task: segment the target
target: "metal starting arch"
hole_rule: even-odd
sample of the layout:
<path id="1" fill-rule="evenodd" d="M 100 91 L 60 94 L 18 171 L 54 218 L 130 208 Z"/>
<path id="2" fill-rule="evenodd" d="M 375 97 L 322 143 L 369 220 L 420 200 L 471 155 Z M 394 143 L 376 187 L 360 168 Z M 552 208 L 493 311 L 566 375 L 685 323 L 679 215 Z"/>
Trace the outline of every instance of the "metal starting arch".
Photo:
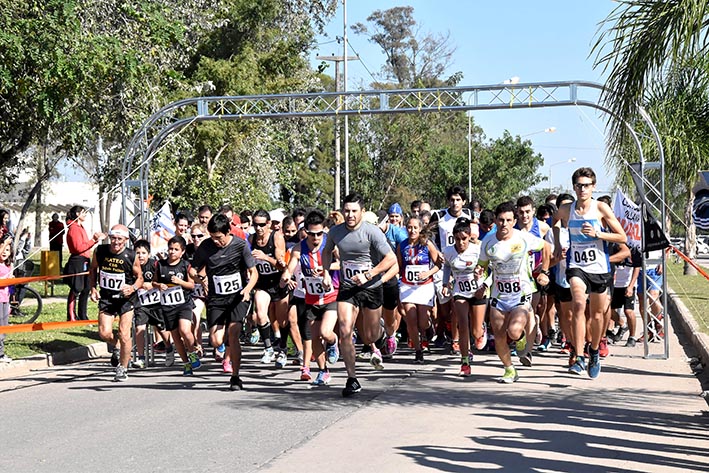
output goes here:
<path id="1" fill-rule="evenodd" d="M 160 149 L 161 144 L 173 133 L 193 124 L 208 121 L 256 119 L 279 119 L 313 117 L 329 117 L 402 113 L 451 112 L 571 106 L 586 106 L 612 115 L 610 111 L 601 105 L 599 100 L 603 87 L 597 83 L 582 81 L 505 84 L 417 89 L 249 96 L 196 97 L 173 102 L 152 115 L 141 127 L 128 145 L 122 172 L 122 203 L 121 222 L 135 229 L 136 233 L 145 236 L 150 228 L 150 217 L 147 203 L 150 162 Z M 639 107 L 637 111 L 656 143 L 658 161 L 645 161 L 639 135 L 631 124 L 625 123 L 639 152 L 640 164 L 630 167 L 639 184 L 638 193 L 644 201 L 646 209 L 656 215 L 665 234 L 664 152 L 659 135 L 647 112 Z M 664 335 L 668 330 L 667 303 L 667 283 L 664 277 L 661 298 L 662 313 L 651 314 L 647 290 L 645 290 L 644 339 L 645 357 L 669 358 L 669 342 Z M 649 354 L 648 335 L 660 336 L 663 342 L 663 354 Z M 644 258 L 643 269 L 660 264 L 665 266 L 665 255 L 662 251 L 662 257 L 654 259 Z M 659 182 L 650 182 L 644 175 L 652 169 L 659 173 Z"/>

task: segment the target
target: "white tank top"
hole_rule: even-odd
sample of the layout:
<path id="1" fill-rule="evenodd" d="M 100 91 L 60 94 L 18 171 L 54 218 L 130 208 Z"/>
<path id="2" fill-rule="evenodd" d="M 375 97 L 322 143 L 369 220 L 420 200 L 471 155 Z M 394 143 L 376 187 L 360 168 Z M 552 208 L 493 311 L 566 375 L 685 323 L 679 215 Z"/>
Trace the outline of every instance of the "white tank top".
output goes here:
<path id="1" fill-rule="evenodd" d="M 568 226 L 570 243 L 570 247 L 567 253 L 567 266 L 569 269 L 578 268 L 589 274 L 605 274 L 610 273 L 610 267 L 607 244 L 604 240 L 587 236 L 581 233 L 581 228 L 584 223 L 588 223 L 592 225 L 597 232 L 602 231 L 602 223 L 601 216 L 598 210 L 598 201 L 592 200 L 589 208 L 584 215 L 579 215 L 576 211 L 576 202 L 571 203 Z"/>

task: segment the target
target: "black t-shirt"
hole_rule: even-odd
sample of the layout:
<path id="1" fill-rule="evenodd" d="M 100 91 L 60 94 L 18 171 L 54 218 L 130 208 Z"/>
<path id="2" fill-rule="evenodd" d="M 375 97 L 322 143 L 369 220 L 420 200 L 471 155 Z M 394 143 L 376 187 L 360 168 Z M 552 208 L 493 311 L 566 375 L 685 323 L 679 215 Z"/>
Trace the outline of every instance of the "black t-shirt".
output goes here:
<path id="1" fill-rule="evenodd" d="M 211 239 L 205 240 L 198 248 L 193 260 L 193 267 L 199 270 L 204 267 L 207 274 L 209 291 L 207 301 L 209 305 L 220 306 L 229 305 L 247 283 L 247 269 L 255 267 L 255 262 L 245 240 L 232 236 L 231 242 L 223 248 L 219 248 Z"/>
<path id="2" fill-rule="evenodd" d="M 95 253 L 98 265 L 97 271 L 98 285 L 100 293 L 100 298 L 105 300 L 111 299 L 120 294 L 120 290 L 123 285 L 133 285 L 136 280 L 133 271 L 133 266 L 135 259 L 135 251 L 127 247 L 118 254 L 111 253 L 109 244 L 103 244 L 98 246 Z"/>
<path id="3" fill-rule="evenodd" d="M 168 285 L 167 291 L 161 291 L 161 307 L 164 312 L 173 312 L 182 309 L 186 306 L 193 308 L 191 291 L 186 290 L 171 281 L 173 276 L 186 282 L 190 266 L 188 262 L 182 259 L 174 265 L 168 264 L 167 260 L 158 261 L 155 268 L 155 274 L 154 278 L 156 282 Z"/>

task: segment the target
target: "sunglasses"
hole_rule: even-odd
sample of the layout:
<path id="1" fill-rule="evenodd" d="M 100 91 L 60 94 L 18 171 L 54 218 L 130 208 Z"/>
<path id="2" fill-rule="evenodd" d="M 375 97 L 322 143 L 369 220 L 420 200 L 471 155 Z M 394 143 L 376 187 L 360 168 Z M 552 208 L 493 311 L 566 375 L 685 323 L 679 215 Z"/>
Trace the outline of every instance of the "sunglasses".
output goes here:
<path id="1" fill-rule="evenodd" d="M 314 231 L 310 231 L 306 230 L 306 233 L 311 236 L 320 236 L 324 234 L 324 231 L 320 231 L 316 232 Z"/>
<path id="2" fill-rule="evenodd" d="M 192 237 L 195 238 L 204 238 L 205 235 L 203 234 L 192 234 Z"/>
<path id="3" fill-rule="evenodd" d="M 590 187 L 596 184 L 594 183 L 575 183 L 574 186 L 577 189 L 583 189 L 587 187 Z"/>
<path id="4" fill-rule="evenodd" d="M 269 222 L 257 223 L 255 222 L 252 224 L 256 227 L 264 227 L 269 224 L 267 223 Z"/>

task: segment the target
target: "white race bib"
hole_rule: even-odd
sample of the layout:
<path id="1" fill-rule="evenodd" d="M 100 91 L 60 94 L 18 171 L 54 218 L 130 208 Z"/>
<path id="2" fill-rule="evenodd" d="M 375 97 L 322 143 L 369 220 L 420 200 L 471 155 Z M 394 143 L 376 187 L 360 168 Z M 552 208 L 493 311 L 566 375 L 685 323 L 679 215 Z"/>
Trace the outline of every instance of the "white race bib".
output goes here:
<path id="1" fill-rule="evenodd" d="M 500 276 L 495 279 L 496 288 L 500 298 L 504 298 L 513 295 L 521 295 L 521 280 L 519 276 Z"/>
<path id="2" fill-rule="evenodd" d="M 269 275 L 278 272 L 274 266 L 270 263 L 266 261 L 256 260 L 256 266 L 257 270 L 260 275 Z"/>
<path id="3" fill-rule="evenodd" d="M 459 295 L 466 297 L 473 297 L 478 288 L 478 283 L 475 274 L 471 272 L 466 272 L 455 276 L 455 285 L 454 294 Z"/>
<path id="4" fill-rule="evenodd" d="M 171 306 L 182 305 L 185 301 L 184 293 L 181 286 L 174 286 L 160 292 L 160 297 L 162 305 Z"/>
<path id="5" fill-rule="evenodd" d="M 429 265 L 407 265 L 405 268 L 405 277 L 406 281 L 410 284 L 420 284 L 425 281 L 419 281 L 418 277 L 420 273 L 425 272 L 429 270 Z"/>
<path id="6" fill-rule="evenodd" d="M 99 286 L 100 288 L 112 291 L 119 291 L 125 283 L 125 273 L 112 273 L 108 272 L 100 271 L 99 278 Z"/>
<path id="7" fill-rule="evenodd" d="M 148 290 L 142 289 L 138 289 L 138 296 L 141 306 L 149 306 L 157 304 L 160 302 L 160 291 L 156 288 Z"/>
<path id="8" fill-rule="evenodd" d="M 367 272 L 372 268 L 371 262 L 365 263 L 342 262 L 342 274 L 344 275 L 344 279 L 352 282 L 355 275 Z"/>
<path id="9" fill-rule="evenodd" d="M 238 273 L 233 274 L 218 276 L 216 275 L 212 277 L 214 284 L 215 290 L 215 294 L 222 295 L 229 295 L 238 293 L 242 287 L 241 275 Z"/>
<path id="10" fill-rule="evenodd" d="M 323 277 L 305 277 L 304 279 L 305 289 L 308 294 L 317 296 L 321 296 L 328 293 L 333 291 L 326 291 L 323 285 Z"/>

